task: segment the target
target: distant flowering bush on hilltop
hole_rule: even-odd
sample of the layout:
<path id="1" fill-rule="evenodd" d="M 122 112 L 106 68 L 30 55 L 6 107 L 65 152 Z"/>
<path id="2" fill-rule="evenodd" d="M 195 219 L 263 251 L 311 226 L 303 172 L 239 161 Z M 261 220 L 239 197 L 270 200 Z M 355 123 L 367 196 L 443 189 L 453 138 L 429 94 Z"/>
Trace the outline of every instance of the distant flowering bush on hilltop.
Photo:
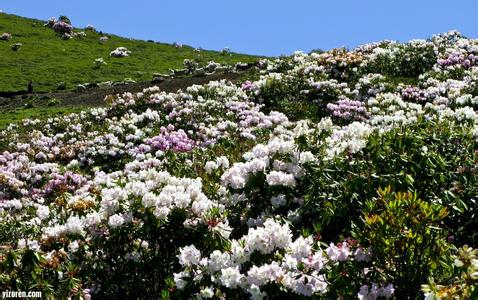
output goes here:
<path id="1" fill-rule="evenodd" d="M 57 20 L 56 18 L 52 17 L 45 25 L 45 26 L 53 29 L 56 33 L 61 34 L 71 34 L 73 30 L 73 27 L 69 21 L 70 20 L 62 19 Z"/>
<path id="2" fill-rule="evenodd" d="M 4 34 L 0 35 L 0 40 L 7 41 L 11 39 L 12 37 L 13 36 L 9 33 L 2 33 Z"/>
<path id="3" fill-rule="evenodd" d="M 110 53 L 110 56 L 113 57 L 118 58 L 127 57 L 132 53 L 127 48 L 123 47 L 118 47 Z"/>
<path id="4" fill-rule="evenodd" d="M 94 68 L 98 69 L 105 65 L 107 65 L 107 64 L 104 60 L 103 58 L 98 58 L 94 60 Z"/>

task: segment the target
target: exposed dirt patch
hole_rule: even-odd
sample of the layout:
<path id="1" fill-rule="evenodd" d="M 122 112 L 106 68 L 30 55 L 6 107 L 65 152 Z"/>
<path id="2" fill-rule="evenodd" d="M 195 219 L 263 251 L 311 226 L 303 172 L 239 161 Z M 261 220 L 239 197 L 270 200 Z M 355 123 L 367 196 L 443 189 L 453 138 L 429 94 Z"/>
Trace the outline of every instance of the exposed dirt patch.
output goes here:
<path id="1" fill-rule="evenodd" d="M 224 80 L 236 81 L 244 74 L 236 73 L 228 73 L 226 74 L 215 74 L 206 76 L 198 77 L 169 78 L 159 83 L 153 84 L 148 82 L 144 83 L 134 83 L 102 88 L 94 88 L 79 92 L 66 92 L 44 93 L 39 93 L 16 95 L 12 97 L 0 97 L 0 110 L 9 110 L 23 107 L 32 97 L 49 99 L 54 98 L 59 99 L 60 103 L 54 107 L 75 106 L 88 106 L 92 107 L 104 105 L 104 98 L 108 95 L 115 94 L 119 94 L 127 92 L 139 92 L 148 87 L 157 86 L 162 90 L 168 92 L 175 92 L 180 89 L 184 89 L 195 84 L 201 85 L 212 81 L 226 79 Z"/>

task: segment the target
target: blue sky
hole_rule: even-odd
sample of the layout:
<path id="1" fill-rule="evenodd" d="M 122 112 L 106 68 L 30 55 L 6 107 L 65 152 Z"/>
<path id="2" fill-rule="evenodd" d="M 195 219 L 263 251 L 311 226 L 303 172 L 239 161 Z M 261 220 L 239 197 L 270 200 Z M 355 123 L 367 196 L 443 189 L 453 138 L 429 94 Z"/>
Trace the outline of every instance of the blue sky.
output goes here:
<path id="1" fill-rule="evenodd" d="M 340 1 L 300 0 L 286 1 L 254 0 L 138 0 L 134 1 L 118 0 L 0 0 L 0 11 L 41 19 L 45 19 L 62 14 L 67 15 L 75 26 L 82 27 L 88 24 L 92 24 L 102 31 L 128 37 L 166 42 L 176 42 L 206 49 L 221 49 L 227 46 L 233 51 L 252 54 L 271 55 L 290 54 L 296 50 L 308 51 L 319 48 L 326 49 L 343 46 L 352 47 L 365 43 L 387 39 L 405 41 L 415 38 L 427 38 L 434 34 L 456 29 L 469 37 L 478 38 L 478 0 L 344 0 Z"/>

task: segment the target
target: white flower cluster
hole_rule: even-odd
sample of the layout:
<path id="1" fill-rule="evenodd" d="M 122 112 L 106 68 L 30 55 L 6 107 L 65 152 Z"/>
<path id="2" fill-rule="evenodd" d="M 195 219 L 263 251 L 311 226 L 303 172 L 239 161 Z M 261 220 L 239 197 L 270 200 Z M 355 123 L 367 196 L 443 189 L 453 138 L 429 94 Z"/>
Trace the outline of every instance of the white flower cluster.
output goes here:
<path id="1" fill-rule="evenodd" d="M 304 173 L 300 165 L 316 160 L 314 156 L 310 151 L 302 152 L 296 151 L 296 146 L 293 141 L 287 140 L 282 138 L 274 137 L 266 144 L 257 144 L 251 151 L 244 154 L 243 156 L 246 161 L 233 164 L 233 166 L 225 171 L 221 178 L 222 185 L 226 187 L 230 186 L 233 189 L 241 189 L 245 187 L 250 176 L 258 172 L 264 172 L 266 176 L 266 181 L 270 186 L 278 185 L 292 187 L 296 185 L 296 178 L 300 178 Z M 289 162 L 274 159 L 274 155 L 288 156 Z M 269 168 L 273 169 L 268 172 Z"/>
<path id="2" fill-rule="evenodd" d="M 368 135 L 373 132 L 373 127 L 372 127 L 366 123 L 360 122 L 354 122 L 344 127 L 333 130 L 331 136 L 326 139 L 327 148 L 326 151 L 326 158 L 331 159 L 337 156 L 341 155 L 345 152 L 352 154 L 359 151 L 365 147 Z"/>
<path id="3" fill-rule="evenodd" d="M 397 94 L 386 93 L 384 94 L 380 94 L 374 98 L 369 99 L 367 102 L 367 108 L 372 116 L 369 121 L 371 125 L 378 126 L 383 130 L 417 122 L 418 116 L 423 115 L 423 110 L 422 105 L 405 101 Z"/>
<path id="4" fill-rule="evenodd" d="M 229 167 L 229 162 L 228 158 L 224 156 L 220 156 L 214 161 L 210 161 L 206 162 L 205 167 L 205 169 L 206 173 L 210 174 L 212 173 L 219 168 L 225 168 L 225 169 Z"/>
<path id="5" fill-rule="evenodd" d="M 131 53 L 126 47 L 119 47 L 112 51 L 111 50 L 110 56 L 116 58 L 128 57 Z"/>
<path id="6" fill-rule="evenodd" d="M 291 291 L 299 295 L 308 296 L 324 293 L 327 289 L 327 283 L 325 277 L 318 273 L 328 261 L 320 251 L 313 250 L 313 239 L 300 237 L 292 241 L 292 232 L 287 224 L 281 224 L 271 219 L 267 219 L 261 228 L 250 228 L 248 234 L 240 239 L 231 241 L 231 248 L 229 252 L 214 251 L 207 257 L 201 257 L 201 253 L 193 246 L 188 246 L 180 249 L 179 260 L 181 264 L 185 269 L 181 272 L 174 275 L 176 286 L 182 290 L 190 279 L 197 284 L 210 279 L 211 286 L 207 289 L 214 292 L 216 287 L 220 290 L 220 286 L 233 289 L 238 288 L 248 293 L 252 299 L 261 299 L 267 295 L 259 289 L 268 284 L 275 284 Z M 244 266 L 254 252 L 259 252 L 262 256 L 269 255 L 282 258 L 259 266 L 255 265 L 246 270 Z M 302 263 L 307 267 L 307 271 L 301 270 L 298 265 Z"/>
<path id="7" fill-rule="evenodd" d="M 394 288 L 393 284 L 387 284 L 389 285 L 379 287 L 375 283 L 370 286 L 366 285 L 365 285 L 361 287 L 359 292 L 357 296 L 359 300 L 375 300 L 380 297 L 382 297 L 388 299 L 392 297 L 394 293 L 395 288 Z"/>

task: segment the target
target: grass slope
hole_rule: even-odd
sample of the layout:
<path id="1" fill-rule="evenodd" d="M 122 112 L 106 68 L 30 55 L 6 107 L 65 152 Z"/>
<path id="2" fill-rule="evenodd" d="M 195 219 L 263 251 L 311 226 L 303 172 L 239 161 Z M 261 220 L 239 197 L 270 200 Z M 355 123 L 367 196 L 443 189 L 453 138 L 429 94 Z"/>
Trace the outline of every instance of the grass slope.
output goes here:
<path id="1" fill-rule="evenodd" d="M 198 54 L 192 47 L 186 46 L 178 48 L 171 45 L 123 38 L 115 35 L 86 31 L 87 37 L 80 39 L 62 40 L 53 30 L 42 26 L 46 22 L 8 14 L 0 13 L 0 35 L 5 32 L 12 34 L 12 39 L 8 41 L 0 41 L 0 91 L 12 91 L 25 90 L 30 79 L 34 82 L 34 91 L 52 91 L 56 89 L 60 81 L 65 82 L 67 89 L 73 89 L 78 84 L 88 82 L 99 82 L 111 80 L 118 81 L 128 78 L 138 81 L 150 81 L 154 72 L 169 72 L 170 68 L 181 68 L 183 60 L 197 58 L 206 62 L 212 60 L 223 63 L 248 62 L 254 61 L 258 57 L 233 53 L 229 55 L 224 55 L 216 51 L 202 51 Z M 111 51 L 121 46 L 129 49 L 132 53 L 130 57 L 122 58 L 111 58 L 109 55 Z M 95 70 L 93 61 L 98 58 L 103 58 L 108 64 Z M 16 52 L 11 49 L 11 44 L 22 43 L 22 47 Z M 100 43 L 99 38 L 104 35 L 111 37 L 106 43 Z"/>

